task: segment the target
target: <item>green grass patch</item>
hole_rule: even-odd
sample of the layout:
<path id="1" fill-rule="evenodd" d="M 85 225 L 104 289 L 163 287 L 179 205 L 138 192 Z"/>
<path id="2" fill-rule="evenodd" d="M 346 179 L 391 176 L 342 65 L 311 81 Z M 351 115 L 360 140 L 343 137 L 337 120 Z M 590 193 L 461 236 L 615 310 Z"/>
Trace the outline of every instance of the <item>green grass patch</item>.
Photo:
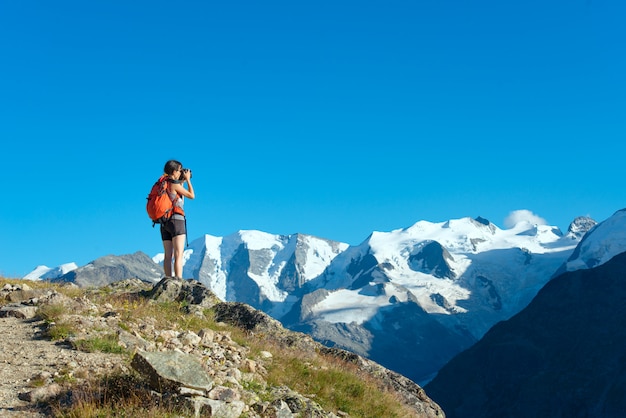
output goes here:
<path id="1" fill-rule="evenodd" d="M 67 313 L 67 309 L 65 306 L 58 304 L 45 304 L 39 306 L 37 310 L 37 316 L 46 322 L 50 323 L 56 321 L 60 318 Z"/>
<path id="2" fill-rule="evenodd" d="M 50 324 L 44 334 L 53 341 L 65 340 L 76 333 L 75 328 L 71 325 L 67 323 L 63 322 L 56 322 Z"/>
<path id="3" fill-rule="evenodd" d="M 91 353 L 96 352 L 123 354 L 125 351 L 123 347 L 119 345 L 117 335 L 111 334 L 106 334 L 106 335 L 85 339 L 77 340 L 73 342 L 73 346 L 78 350 Z"/>

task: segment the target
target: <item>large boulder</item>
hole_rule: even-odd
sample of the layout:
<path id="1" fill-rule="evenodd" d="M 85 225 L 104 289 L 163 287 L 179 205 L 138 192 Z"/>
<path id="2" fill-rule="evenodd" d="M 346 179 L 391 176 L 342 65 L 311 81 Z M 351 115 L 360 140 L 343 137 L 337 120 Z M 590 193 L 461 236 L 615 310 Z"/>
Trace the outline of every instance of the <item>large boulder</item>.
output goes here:
<path id="1" fill-rule="evenodd" d="M 147 379 L 152 389 L 160 393 L 185 393 L 189 388 L 193 391 L 198 391 L 198 394 L 205 394 L 209 392 L 213 386 L 213 381 L 204 370 L 198 358 L 190 354 L 183 353 L 178 351 L 154 352 L 137 351 L 133 357 L 131 363 L 132 367 Z"/>

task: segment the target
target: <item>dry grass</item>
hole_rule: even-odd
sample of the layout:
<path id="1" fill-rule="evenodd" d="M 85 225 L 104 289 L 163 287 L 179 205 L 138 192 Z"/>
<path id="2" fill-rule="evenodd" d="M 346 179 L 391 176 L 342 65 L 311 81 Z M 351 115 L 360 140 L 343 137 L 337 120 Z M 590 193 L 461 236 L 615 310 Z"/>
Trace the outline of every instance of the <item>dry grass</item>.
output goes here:
<path id="1" fill-rule="evenodd" d="M 153 394 L 143 380 L 134 375 L 116 375 L 105 377 L 99 380 L 94 380 L 73 386 L 71 390 L 59 398 L 57 402 L 49 406 L 50 415 L 60 418 L 138 417 L 167 418 L 179 417 L 183 418 L 195 416 L 191 411 L 186 410 L 179 405 L 169 405 Z M 67 397 L 71 397 L 71 402 L 68 402 Z M 67 407 L 66 403 L 72 405 Z"/>
<path id="2" fill-rule="evenodd" d="M 287 386 L 319 403 L 325 410 L 346 412 L 351 418 L 361 417 L 365 418 L 384 417 L 410 418 L 416 416 L 415 411 L 403 405 L 397 395 L 380 389 L 379 382 L 364 372 L 360 371 L 356 365 L 341 360 L 331 356 L 313 355 L 288 347 L 281 347 L 270 341 L 263 341 L 251 340 L 252 350 L 267 350 L 273 353 L 273 362 L 267 367 L 268 373 L 266 379 L 269 386 Z"/>

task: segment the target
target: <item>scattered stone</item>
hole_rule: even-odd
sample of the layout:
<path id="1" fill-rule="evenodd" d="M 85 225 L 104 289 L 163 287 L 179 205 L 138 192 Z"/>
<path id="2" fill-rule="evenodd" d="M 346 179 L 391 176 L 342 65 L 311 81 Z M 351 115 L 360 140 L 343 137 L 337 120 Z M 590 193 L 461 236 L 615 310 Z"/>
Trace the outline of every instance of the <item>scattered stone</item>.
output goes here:
<path id="1" fill-rule="evenodd" d="M 124 348 L 130 351 L 136 350 L 151 351 L 155 350 L 156 344 L 153 342 L 149 342 L 142 338 L 124 330 L 118 330 L 118 344 Z"/>
<path id="2" fill-rule="evenodd" d="M 202 338 L 193 332 L 191 331 L 185 331 L 178 337 L 182 344 L 185 345 L 197 346 L 202 340 Z"/>
<path id="3" fill-rule="evenodd" d="M 38 402 L 42 402 L 57 396 L 62 392 L 62 387 L 58 384 L 54 383 L 47 386 L 34 389 L 31 391 L 18 394 L 18 398 L 24 401 L 33 403 Z"/>
<path id="4" fill-rule="evenodd" d="M 6 305 L 0 308 L 0 317 L 13 317 L 21 319 L 31 319 L 36 316 L 37 308 L 33 306 L 18 305 L 12 304 L 10 305 Z"/>
<path id="5" fill-rule="evenodd" d="M 198 334 L 198 335 L 201 339 L 200 344 L 204 346 L 208 346 L 213 342 L 215 337 L 215 333 L 213 330 L 209 329 L 202 329 Z"/>

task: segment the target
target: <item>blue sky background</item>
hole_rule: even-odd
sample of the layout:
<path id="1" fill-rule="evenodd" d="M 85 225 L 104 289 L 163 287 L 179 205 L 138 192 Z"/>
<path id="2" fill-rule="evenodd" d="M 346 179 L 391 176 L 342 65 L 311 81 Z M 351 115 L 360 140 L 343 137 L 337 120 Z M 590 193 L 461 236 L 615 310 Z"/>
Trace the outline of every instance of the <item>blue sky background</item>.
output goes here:
<path id="1" fill-rule="evenodd" d="M 81 266 L 100 256 L 144 251 L 151 256 L 162 250 L 158 228 L 153 229 L 145 211 L 146 195 L 167 159 L 176 158 L 192 169 L 197 199 L 186 204 L 190 241 L 204 234 L 224 236 L 246 228 L 278 234 L 305 233 L 357 245 L 373 231 L 388 231 L 426 220 L 434 222 L 481 215 L 503 228 L 509 212 L 525 208 L 565 231 L 574 217 L 587 214 L 600 222 L 624 207 L 626 117 L 626 2 L 614 0 L 438 1 L 182 1 L 34 1 L 0 2 L 0 135 L 5 174 L 0 247 L 0 274 L 11 277 L 23 276 L 41 263 L 52 267 L 72 261 Z"/>

